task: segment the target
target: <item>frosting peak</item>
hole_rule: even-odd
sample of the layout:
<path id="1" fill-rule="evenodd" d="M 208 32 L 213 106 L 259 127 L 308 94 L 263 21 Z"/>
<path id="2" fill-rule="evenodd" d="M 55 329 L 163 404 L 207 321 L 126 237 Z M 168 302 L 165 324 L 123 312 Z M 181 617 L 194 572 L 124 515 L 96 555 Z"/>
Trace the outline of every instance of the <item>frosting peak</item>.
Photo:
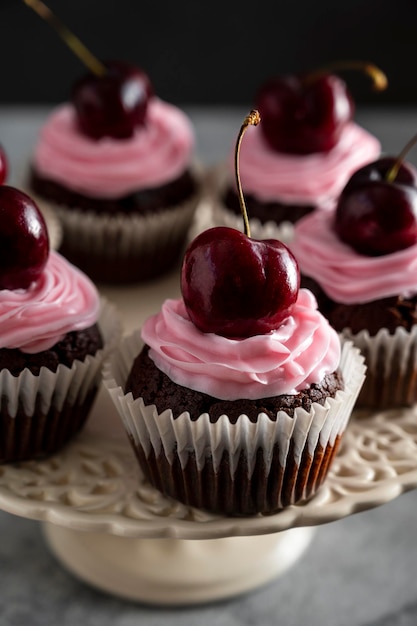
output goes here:
<path id="1" fill-rule="evenodd" d="M 131 139 L 115 139 L 107 137 L 97 140 L 90 139 L 79 131 L 75 118 L 76 112 L 71 104 L 63 104 L 53 111 L 42 128 L 33 156 L 33 164 L 36 171 L 40 176 L 61 184 L 78 193 L 101 198 L 113 198 L 122 197 L 135 191 L 166 184 L 181 174 L 189 164 L 194 146 L 194 135 L 190 121 L 180 109 L 153 96 L 149 102 L 145 124 L 137 129 Z"/>
<path id="2" fill-rule="evenodd" d="M 51 251 L 45 268 L 40 278 L 25 290 L 0 290 L 0 348 L 17 348 L 26 353 L 35 353 L 47 350 L 63 338 L 66 333 L 87 328 L 97 322 L 99 315 L 100 302 L 98 292 L 89 278 L 74 266 L 67 262 L 59 253 Z"/>
<path id="3" fill-rule="evenodd" d="M 378 139 L 356 124 L 351 121 L 344 130 L 339 141 L 333 149 L 326 153 L 316 153 L 304 155 L 294 155 L 277 152 L 268 146 L 261 132 L 253 127 L 248 127 L 240 154 L 240 175 L 245 193 L 252 194 L 264 202 L 281 200 L 286 203 L 317 206 L 325 206 L 337 197 L 352 173 L 362 166 L 378 157 L 380 153 L 380 143 Z M 232 152 L 229 159 L 231 171 L 234 167 Z"/>
<path id="4" fill-rule="evenodd" d="M 314 383 L 321 382 L 325 375 L 336 370 L 339 364 L 340 344 L 337 334 L 318 311 L 314 296 L 307 290 L 302 289 L 288 319 L 276 330 L 265 335 L 258 335 L 243 339 L 230 339 L 211 333 L 201 333 L 189 319 L 182 299 L 165 301 L 159 313 L 147 319 L 142 329 L 142 338 L 150 347 L 149 355 L 154 361 L 158 368 L 178 384 L 220 399 L 232 400 L 240 398 L 255 399 L 285 394 L 294 394 Z"/>

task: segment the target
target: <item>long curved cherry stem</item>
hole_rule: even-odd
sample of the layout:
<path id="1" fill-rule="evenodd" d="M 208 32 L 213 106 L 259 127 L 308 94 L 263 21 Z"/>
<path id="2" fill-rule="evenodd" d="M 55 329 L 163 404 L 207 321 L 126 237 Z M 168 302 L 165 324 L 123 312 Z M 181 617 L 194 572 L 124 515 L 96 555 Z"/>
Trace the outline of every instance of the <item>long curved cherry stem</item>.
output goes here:
<path id="1" fill-rule="evenodd" d="M 357 70 L 362 71 L 372 78 L 373 84 L 373 89 L 377 91 L 382 91 L 386 89 L 388 85 L 388 79 L 383 71 L 372 63 L 361 61 L 339 61 L 330 64 L 308 74 L 304 78 L 304 84 L 309 84 L 313 82 L 318 78 L 324 75 L 337 72 L 340 70 Z"/>
<path id="2" fill-rule="evenodd" d="M 105 65 L 98 60 L 86 47 L 61 21 L 41 0 L 23 0 L 24 3 L 33 10 L 53 28 L 67 45 L 89 69 L 92 72 L 97 75 L 103 75 L 107 72 Z"/>
<path id="3" fill-rule="evenodd" d="M 406 155 L 417 142 L 417 134 L 410 139 L 398 156 L 394 164 L 388 171 L 385 177 L 385 181 L 392 183 L 395 179 L 397 175 L 403 161 Z"/>
<path id="4" fill-rule="evenodd" d="M 235 152 L 235 170 L 236 182 L 240 206 L 241 211 L 244 223 L 244 231 L 247 236 L 250 237 L 250 228 L 248 216 L 243 194 L 243 192 L 240 178 L 239 165 L 239 158 L 241 142 L 245 132 L 249 125 L 258 125 L 261 119 L 258 110 L 252 110 L 245 119 L 240 129 L 236 143 Z"/>

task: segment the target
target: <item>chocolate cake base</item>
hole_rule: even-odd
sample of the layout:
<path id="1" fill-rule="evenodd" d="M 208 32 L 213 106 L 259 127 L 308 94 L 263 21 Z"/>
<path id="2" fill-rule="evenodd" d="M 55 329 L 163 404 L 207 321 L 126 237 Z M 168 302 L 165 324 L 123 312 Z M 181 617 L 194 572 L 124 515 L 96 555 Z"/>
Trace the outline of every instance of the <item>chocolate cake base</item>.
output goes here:
<path id="1" fill-rule="evenodd" d="M 155 404 L 159 413 L 170 407 L 173 412 L 175 418 L 187 410 L 190 414 L 190 420 L 196 420 L 202 413 L 209 413 L 211 422 L 215 422 L 221 415 L 226 414 L 233 424 L 241 414 L 246 414 L 251 421 L 255 422 L 260 412 L 266 413 L 271 420 L 276 420 L 276 415 L 279 410 L 285 411 L 288 415 L 293 416 L 295 408 L 301 407 L 309 412 L 313 401 L 323 405 L 327 397 L 334 397 L 337 391 L 343 388 L 343 383 L 339 372 L 335 372 L 326 376 L 320 384 L 313 384 L 307 389 L 300 392 L 296 395 L 283 395 L 256 400 L 248 400 L 242 399 L 229 401 L 220 399 L 180 386 L 175 383 L 157 367 L 149 356 L 149 347 L 145 346 L 135 360 L 125 386 L 125 393 L 131 392 L 134 398 L 142 397 L 145 404 Z"/>
<path id="2" fill-rule="evenodd" d="M 277 202 L 262 202 L 251 194 L 245 194 L 245 202 L 248 213 L 251 218 L 257 218 L 263 225 L 270 220 L 278 224 L 285 222 L 289 222 L 294 224 L 300 219 L 314 210 L 314 206 L 306 205 L 294 205 Z M 226 191 L 223 197 L 223 203 L 229 210 L 237 215 L 241 215 L 241 211 L 239 198 L 235 190 L 229 187 Z"/>
<path id="3" fill-rule="evenodd" d="M 270 468 L 265 461 L 263 449 L 258 449 L 254 468 L 251 472 L 244 450 L 240 450 L 236 470 L 231 474 L 231 453 L 225 451 L 215 471 L 210 451 L 205 458 L 203 468 L 199 470 L 194 450 L 189 449 L 187 465 L 182 466 L 177 450 L 173 451 L 174 460 L 170 462 L 162 450 L 157 456 L 152 446 L 148 455 L 142 446 L 131 438 L 132 445 L 143 472 L 148 481 L 163 493 L 188 505 L 231 516 L 273 513 L 287 506 L 311 498 L 322 483 L 339 445 L 339 435 L 333 445 L 317 446 L 312 454 L 304 447 L 299 463 L 295 462 L 294 449 L 290 446 L 285 467 L 280 464 L 281 452 L 278 443 L 274 446 Z M 296 395 L 282 395 L 255 401 L 246 399 L 230 401 L 223 400 L 179 386 L 157 368 L 149 356 L 149 347 L 145 346 L 134 362 L 125 387 L 125 393 L 131 392 L 134 398 L 141 397 L 146 405 L 155 405 L 160 415 L 167 408 L 172 409 L 174 420 L 187 410 L 190 414 L 190 419 L 194 421 L 203 413 L 208 413 L 212 424 L 222 415 L 227 415 L 231 423 L 236 423 L 240 414 L 246 414 L 251 421 L 256 423 L 260 411 L 266 413 L 272 421 L 276 421 L 278 411 L 284 411 L 291 417 L 299 406 L 310 412 L 313 401 L 324 405 L 327 398 L 335 396 L 337 391 L 343 388 L 343 380 L 339 372 L 328 375 L 321 384 L 314 385 Z"/>
<path id="4" fill-rule="evenodd" d="M 18 376 L 25 368 L 29 369 L 33 374 L 38 375 L 41 367 L 45 367 L 56 373 L 59 363 L 71 368 L 75 359 L 83 361 L 87 355 L 95 355 L 97 351 L 103 347 L 103 341 L 97 323 L 89 328 L 77 331 L 68 332 L 63 339 L 49 349 L 35 354 L 25 353 L 17 349 L 0 348 L 0 370 L 5 369 L 9 370 L 14 376 Z"/>

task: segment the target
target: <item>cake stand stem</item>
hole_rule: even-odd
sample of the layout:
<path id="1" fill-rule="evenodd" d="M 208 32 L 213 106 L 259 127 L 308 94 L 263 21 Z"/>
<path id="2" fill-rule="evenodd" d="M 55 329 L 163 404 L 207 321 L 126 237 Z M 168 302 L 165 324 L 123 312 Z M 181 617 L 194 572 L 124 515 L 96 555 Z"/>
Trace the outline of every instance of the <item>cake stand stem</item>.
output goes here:
<path id="1" fill-rule="evenodd" d="M 296 528 L 274 534 L 202 540 L 164 539 L 132 539 L 109 534 L 78 531 L 46 523 L 43 526 L 47 542 L 55 555 L 76 576 L 100 590 L 131 600 L 160 605 L 188 605 L 218 600 L 249 591 L 275 578 L 292 566 L 308 546 L 315 528 Z"/>

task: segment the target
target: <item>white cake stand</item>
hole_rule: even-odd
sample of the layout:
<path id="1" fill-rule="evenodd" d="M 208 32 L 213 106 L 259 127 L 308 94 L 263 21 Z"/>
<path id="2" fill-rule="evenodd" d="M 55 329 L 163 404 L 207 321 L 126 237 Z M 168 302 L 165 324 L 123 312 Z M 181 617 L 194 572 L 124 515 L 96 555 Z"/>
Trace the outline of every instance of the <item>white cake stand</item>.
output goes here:
<path id="1" fill-rule="evenodd" d="M 281 574 L 300 557 L 311 541 L 314 527 L 387 502 L 406 491 L 417 487 L 417 410 L 387 412 L 367 417 L 358 414 L 353 417 L 325 483 L 316 497 L 304 505 L 292 506 L 275 515 L 234 518 L 215 516 L 185 506 L 163 496 L 144 481 L 131 448 L 112 403 L 103 387 L 86 426 L 78 437 L 61 452 L 46 460 L 15 465 L 0 465 L 0 508 L 10 513 L 43 522 L 46 539 L 52 551 L 67 568 L 83 580 L 102 590 L 131 600 L 168 605 L 197 603 L 221 599 L 251 590 Z M 158 310 L 163 299 L 179 295 L 178 271 L 148 285 L 125 288 L 102 288 L 103 295 L 118 307 L 127 333 L 139 327 L 148 315 Z"/>
<path id="2" fill-rule="evenodd" d="M 367 417 L 353 416 L 327 480 L 315 498 L 303 505 L 293 506 L 275 515 L 238 518 L 216 516 L 187 507 L 163 496 L 144 481 L 130 445 L 106 396 L 102 389 L 88 425 L 79 437 L 58 454 L 47 460 L 0 466 L 0 508 L 11 513 L 44 522 L 45 536 L 52 551 L 68 569 L 83 580 L 102 590 L 131 600 L 168 605 L 197 603 L 221 599 L 251 590 L 281 574 L 300 557 L 309 544 L 316 525 L 340 519 L 353 513 L 380 505 L 417 486 L 417 410 L 386 412 Z"/>

